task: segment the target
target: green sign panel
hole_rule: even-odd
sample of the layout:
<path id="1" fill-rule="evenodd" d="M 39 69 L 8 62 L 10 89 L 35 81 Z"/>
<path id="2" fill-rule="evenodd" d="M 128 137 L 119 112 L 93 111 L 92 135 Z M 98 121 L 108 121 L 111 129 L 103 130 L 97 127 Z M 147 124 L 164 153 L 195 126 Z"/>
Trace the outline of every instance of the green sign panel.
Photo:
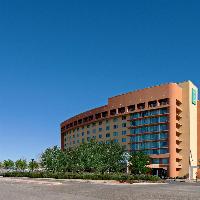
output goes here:
<path id="1" fill-rule="evenodd" d="M 197 96 L 196 91 L 196 90 L 192 88 L 192 104 L 196 105 Z"/>

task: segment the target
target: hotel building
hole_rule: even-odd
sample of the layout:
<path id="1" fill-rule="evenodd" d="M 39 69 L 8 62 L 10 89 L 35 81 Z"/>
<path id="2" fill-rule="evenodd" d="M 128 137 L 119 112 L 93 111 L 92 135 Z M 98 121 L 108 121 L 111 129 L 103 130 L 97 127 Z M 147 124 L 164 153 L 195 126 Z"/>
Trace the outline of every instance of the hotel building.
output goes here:
<path id="1" fill-rule="evenodd" d="M 164 171 L 171 177 L 181 177 L 186 176 L 191 178 L 195 178 L 197 173 L 198 160 L 200 159 L 200 149 L 197 144 L 200 144 L 200 121 L 200 103 L 197 99 L 198 93 L 198 88 L 190 81 L 179 83 L 170 83 L 134 91 L 109 98 L 107 105 L 93 109 L 77 115 L 61 123 L 61 149 L 65 149 L 76 146 L 94 139 L 99 142 L 105 141 L 108 143 L 112 140 L 121 144 L 129 152 L 143 151 L 151 157 L 151 162 L 150 166 L 153 170 L 153 174 L 158 174 Z M 199 170 L 198 176 L 200 176 Z"/>

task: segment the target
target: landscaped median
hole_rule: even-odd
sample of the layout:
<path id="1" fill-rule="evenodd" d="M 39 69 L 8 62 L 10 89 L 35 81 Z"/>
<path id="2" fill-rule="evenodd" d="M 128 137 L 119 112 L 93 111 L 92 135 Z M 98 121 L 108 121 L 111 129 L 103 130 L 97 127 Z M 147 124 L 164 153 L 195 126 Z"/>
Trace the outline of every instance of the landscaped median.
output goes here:
<path id="1" fill-rule="evenodd" d="M 109 173 L 104 174 L 86 173 L 57 173 L 37 172 L 7 172 L 0 174 L 4 177 L 20 177 L 39 178 L 45 178 L 64 179 L 74 179 L 93 180 L 113 180 L 118 181 L 121 183 L 129 183 L 148 182 L 165 182 L 159 178 L 160 177 L 149 175 L 130 175 L 118 173 L 117 174 Z"/>

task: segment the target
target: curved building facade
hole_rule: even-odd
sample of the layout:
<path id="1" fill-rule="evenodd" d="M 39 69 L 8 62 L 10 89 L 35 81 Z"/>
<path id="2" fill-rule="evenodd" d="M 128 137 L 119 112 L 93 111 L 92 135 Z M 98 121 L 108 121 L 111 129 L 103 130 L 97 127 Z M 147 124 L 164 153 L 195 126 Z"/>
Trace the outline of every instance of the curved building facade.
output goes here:
<path id="1" fill-rule="evenodd" d="M 198 89 L 191 81 L 180 83 L 171 83 L 147 88 L 135 91 L 109 98 L 107 105 L 90 110 L 75 116 L 61 123 L 61 149 L 65 149 L 76 146 L 94 139 L 99 142 L 105 141 L 108 143 L 112 140 L 121 144 L 129 152 L 142 151 L 151 156 L 151 166 L 155 175 L 166 171 L 169 177 L 186 176 L 195 177 L 197 169 L 197 141 L 197 95 Z"/>

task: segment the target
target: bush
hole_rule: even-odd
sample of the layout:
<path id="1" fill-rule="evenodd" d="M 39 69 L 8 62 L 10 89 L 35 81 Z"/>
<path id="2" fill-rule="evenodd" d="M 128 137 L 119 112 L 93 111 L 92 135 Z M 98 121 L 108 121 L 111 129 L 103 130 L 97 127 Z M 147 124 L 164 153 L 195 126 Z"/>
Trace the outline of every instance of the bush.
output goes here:
<path id="1" fill-rule="evenodd" d="M 156 182 L 161 180 L 158 176 L 146 175 L 130 175 L 119 173 L 108 173 L 104 174 L 88 173 L 60 173 L 42 172 L 5 172 L 7 173 L 3 173 L 2 176 L 7 177 L 20 177 L 39 178 L 45 178 L 64 179 L 76 179 L 95 180 L 115 180 L 121 182 L 126 182 L 131 183 L 143 181 Z"/>

